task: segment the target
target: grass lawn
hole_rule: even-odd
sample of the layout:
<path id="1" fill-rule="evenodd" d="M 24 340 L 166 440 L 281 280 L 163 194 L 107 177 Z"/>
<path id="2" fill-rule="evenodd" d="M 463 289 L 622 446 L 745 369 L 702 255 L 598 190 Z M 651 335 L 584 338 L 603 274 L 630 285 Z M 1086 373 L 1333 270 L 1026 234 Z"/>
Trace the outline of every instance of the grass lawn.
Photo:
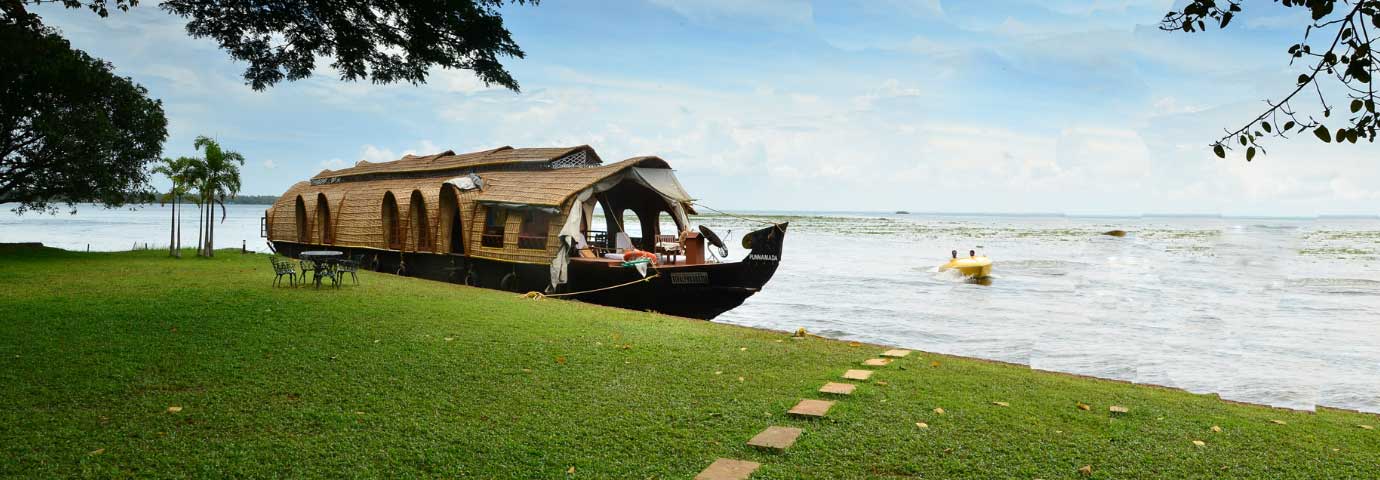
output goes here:
<path id="1" fill-rule="evenodd" d="M 1377 416 L 1330 410 L 1308 413 L 1232 404 L 1184 392 L 1031 371 L 1027 368 L 916 352 L 883 368 L 819 421 L 789 419 L 783 413 L 802 398 L 822 398 L 815 389 L 883 349 L 819 339 L 554 300 L 525 300 L 511 294 L 375 273 L 361 273 L 361 285 L 335 290 L 272 288 L 267 257 L 222 251 L 215 259 L 168 259 L 165 252 L 89 253 L 10 247 L 0 253 L 0 476 L 607 478 L 689 478 L 720 456 L 762 462 L 754 478 L 1082 478 L 1079 468 L 1090 464 L 1093 478 L 1380 478 L 1380 428 Z M 783 455 L 756 451 L 744 442 L 770 425 L 799 426 L 806 433 Z M 1128 406 L 1130 413 L 1113 417 L 1110 405 Z"/>

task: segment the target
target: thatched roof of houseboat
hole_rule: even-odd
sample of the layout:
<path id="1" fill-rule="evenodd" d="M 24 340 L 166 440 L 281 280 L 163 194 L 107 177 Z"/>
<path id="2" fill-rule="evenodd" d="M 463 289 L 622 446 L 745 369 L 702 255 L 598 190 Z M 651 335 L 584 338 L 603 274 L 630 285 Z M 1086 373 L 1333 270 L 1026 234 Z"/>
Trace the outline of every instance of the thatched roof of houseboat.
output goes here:
<path id="1" fill-rule="evenodd" d="M 449 150 L 435 154 L 422 156 L 408 155 L 396 161 L 376 163 L 361 160 L 353 167 L 337 170 L 325 170 L 314 176 L 312 180 L 319 180 L 377 173 L 396 173 L 438 171 L 532 163 L 550 162 L 573 154 L 582 152 L 589 157 L 590 163 L 595 164 L 603 163 L 592 148 L 586 145 L 571 147 L 547 148 L 515 148 L 508 146 L 483 151 L 459 154 Z"/>
<path id="2" fill-rule="evenodd" d="M 670 168 L 665 161 L 657 157 L 646 156 L 632 158 L 611 164 L 596 167 L 530 171 L 489 172 L 481 174 L 485 182 L 484 191 L 475 199 L 482 203 L 504 203 L 559 207 L 569 198 L 599 181 L 630 167 Z"/>

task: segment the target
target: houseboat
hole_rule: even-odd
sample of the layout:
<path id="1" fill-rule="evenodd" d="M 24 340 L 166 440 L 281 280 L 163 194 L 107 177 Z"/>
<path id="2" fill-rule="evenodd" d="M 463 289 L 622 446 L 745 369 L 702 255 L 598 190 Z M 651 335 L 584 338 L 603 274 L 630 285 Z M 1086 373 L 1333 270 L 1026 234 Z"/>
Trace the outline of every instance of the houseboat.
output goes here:
<path id="1" fill-rule="evenodd" d="M 786 223 L 770 225 L 742 235 L 743 259 L 728 260 L 728 248 L 713 230 L 701 225 L 691 227 L 689 217 L 696 214 L 692 197 L 684 190 L 667 161 L 653 156 L 636 157 L 606 165 L 589 145 L 564 148 L 501 148 L 458 155 L 451 151 L 378 163 L 362 161 L 347 169 L 322 171 L 308 181 L 297 182 L 264 213 L 263 231 L 274 251 L 293 258 L 309 250 L 335 250 L 360 261 L 364 269 L 515 292 L 537 292 L 605 305 L 711 320 L 759 291 L 775 273 L 781 259 Z"/>

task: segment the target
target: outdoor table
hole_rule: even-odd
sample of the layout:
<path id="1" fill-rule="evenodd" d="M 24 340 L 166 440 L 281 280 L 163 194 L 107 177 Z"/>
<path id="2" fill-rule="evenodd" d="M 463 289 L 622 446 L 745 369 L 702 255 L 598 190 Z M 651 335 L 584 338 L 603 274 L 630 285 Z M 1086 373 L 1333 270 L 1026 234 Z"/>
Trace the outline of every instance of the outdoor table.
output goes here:
<path id="1" fill-rule="evenodd" d="M 340 259 L 343 255 L 342 251 L 319 250 L 314 251 L 305 251 L 298 254 L 301 258 L 311 261 L 316 264 L 318 268 L 325 267 L 325 275 L 330 277 L 337 287 L 339 285 L 339 281 L 336 275 L 336 268 Z M 318 289 L 320 286 L 320 280 L 322 275 L 319 272 L 314 279 L 314 284 Z"/>

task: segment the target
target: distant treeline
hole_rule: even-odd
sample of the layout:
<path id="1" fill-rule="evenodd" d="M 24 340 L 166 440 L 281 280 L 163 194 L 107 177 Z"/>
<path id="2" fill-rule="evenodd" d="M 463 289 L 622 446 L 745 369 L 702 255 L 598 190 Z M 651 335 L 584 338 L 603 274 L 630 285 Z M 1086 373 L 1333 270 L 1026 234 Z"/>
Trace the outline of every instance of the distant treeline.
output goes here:
<path id="1" fill-rule="evenodd" d="M 231 204 L 270 205 L 277 201 L 278 196 L 272 195 L 239 195 L 233 198 L 227 199 L 225 203 Z"/>
<path id="2" fill-rule="evenodd" d="M 233 198 L 227 198 L 224 203 L 229 204 L 266 205 L 272 205 L 279 197 L 272 195 L 239 195 Z M 159 204 L 157 197 L 134 195 L 130 197 L 129 203 L 146 204 Z M 195 199 L 188 196 L 183 201 L 195 203 Z"/>

